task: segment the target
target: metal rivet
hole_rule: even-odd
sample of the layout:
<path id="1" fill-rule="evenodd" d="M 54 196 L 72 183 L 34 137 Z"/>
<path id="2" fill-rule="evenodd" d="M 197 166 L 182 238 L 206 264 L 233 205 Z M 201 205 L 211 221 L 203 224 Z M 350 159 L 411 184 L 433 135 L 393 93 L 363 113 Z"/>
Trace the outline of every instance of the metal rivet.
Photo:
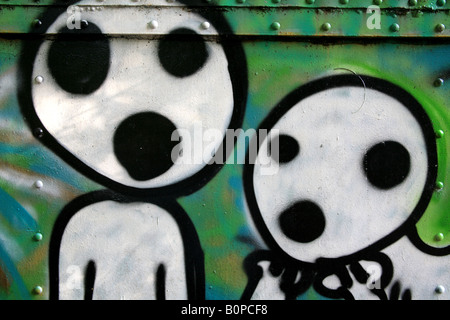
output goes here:
<path id="1" fill-rule="evenodd" d="M 315 0 L 306 0 L 306 3 L 309 4 L 314 4 L 315 2 Z"/>
<path id="2" fill-rule="evenodd" d="M 41 241 L 43 238 L 43 237 L 42 233 L 38 232 L 34 234 L 33 239 L 33 240 L 37 241 Z"/>
<path id="3" fill-rule="evenodd" d="M 237 3 L 242 4 L 246 2 L 246 0 L 236 0 Z"/>
<path id="4" fill-rule="evenodd" d="M 439 234 L 435 235 L 434 240 L 438 242 L 442 241 L 444 238 L 444 234 L 442 233 L 437 233 Z"/>
<path id="5" fill-rule="evenodd" d="M 398 32 L 400 29 L 400 25 L 396 23 L 394 23 L 390 26 L 390 30 L 393 32 Z"/>
<path id="6" fill-rule="evenodd" d="M 444 83 L 444 79 L 440 78 L 438 78 L 434 81 L 434 85 L 435 87 L 439 87 L 443 86 Z"/>
<path id="7" fill-rule="evenodd" d="M 443 32 L 446 28 L 446 26 L 445 25 L 441 23 L 441 24 L 436 25 L 435 30 L 437 32 Z"/>
<path id="8" fill-rule="evenodd" d="M 36 76 L 35 78 L 35 82 L 39 84 L 43 83 L 44 79 L 43 77 L 39 75 L 40 76 Z"/>
<path id="9" fill-rule="evenodd" d="M 373 3 L 376 5 L 381 5 L 383 1 L 384 0 L 373 0 Z"/>
<path id="10" fill-rule="evenodd" d="M 439 6 L 444 6 L 446 4 L 446 0 L 437 0 L 436 4 Z"/>
<path id="11" fill-rule="evenodd" d="M 210 28 L 210 23 L 207 21 L 205 21 L 201 23 L 200 27 L 205 30 Z"/>
<path id="12" fill-rule="evenodd" d="M 437 294 L 441 294 L 445 293 L 446 290 L 444 286 L 443 285 L 438 285 L 435 289 L 435 291 Z"/>
<path id="13" fill-rule="evenodd" d="M 443 182 L 439 181 L 437 183 L 436 181 L 435 188 L 438 192 L 439 191 L 443 189 L 444 187 L 444 186 Z"/>
<path id="14" fill-rule="evenodd" d="M 444 137 L 445 134 L 443 130 L 437 130 L 436 133 L 436 138 L 440 139 Z"/>
<path id="15" fill-rule="evenodd" d="M 349 2 L 349 0 L 340 0 L 339 2 L 342 4 L 348 4 Z"/>
<path id="16" fill-rule="evenodd" d="M 329 23 L 324 23 L 323 25 L 322 23 L 321 29 L 325 31 L 329 31 L 331 28 L 331 24 Z"/>
<path id="17" fill-rule="evenodd" d="M 273 3 L 277 3 L 277 4 L 281 2 L 281 0 L 272 0 Z"/>
<path id="18" fill-rule="evenodd" d="M 43 187 L 43 182 L 41 180 L 37 180 L 34 184 L 35 187 L 39 189 Z"/>
<path id="19" fill-rule="evenodd" d="M 408 4 L 411 6 L 416 6 L 418 2 L 416 1 L 418 0 L 409 0 Z"/>
<path id="20" fill-rule="evenodd" d="M 413 17 L 417 17 L 415 18 L 419 17 L 419 18 L 423 16 L 424 15 L 423 11 L 419 10 L 415 11 L 412 12 Z"/>
<path id="21" fill-rule="evenodd" d="M 43 288 L 40 286 L 35 286 L 32 291 L 33 293 L 33 294 L 37 295 L 41 295 L 43 292 Z"/>
<path id="22" fill-rule="evenodd" d="M 148 25 L 151 29 L 156 29 L 158 26 L 158 22 L 155 20 L 153 20 L 149 22 Z"/>
<path id="23" fill-rule="evenodd" d="M 32 23 L 33 27 L 37 28 L 41 26 L 42 25 L 42 21 L 38 19 L 34 19 Z"/>
<path id="24" fill-rule="evenodd" d="M 279 22 L 273 22 L 271 25 L 271 29 L 275 30 L 279 30 L 281 27 L 281 26 Z"/>
<path id="25" fill-rule="evenodd" d="M 42 137 L 44 133 L 42 128 L 36 128 L 34 131 L 34 135 L 39 138 L 41 138 Z"/>

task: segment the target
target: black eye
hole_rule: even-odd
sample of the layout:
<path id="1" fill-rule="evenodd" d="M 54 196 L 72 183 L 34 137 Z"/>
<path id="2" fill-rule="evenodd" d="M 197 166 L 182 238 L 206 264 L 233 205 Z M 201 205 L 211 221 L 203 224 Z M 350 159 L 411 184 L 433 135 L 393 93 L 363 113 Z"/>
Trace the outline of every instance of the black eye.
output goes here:
<path id="1" fill-rule="evenodd" d="M 364 155 L 363 165 L 366 176 L 371 184 L 381 189 L 389 189 L 398 185 L 404 181 L 409 174 L 411 162 L 410 161 L 410 154 L 402 144 L 394 141 L 386 141 L 375 145 Z"/>
<path id="2" fill-rule="evenodd" d="M 70 30 L 65 27 L 60 30 L 57 39 L 51 44 L 48 55 L 48 65 L 50 72 L 59 86 L 67 92 L 77 94 L 89 94 L 97 90 L 103 83 L 109 71 L 110 59 L 110 46 L 107 38 L 96 25 L 92 23 L 88 23 L 84 28 Z M 89 34 L 90 39 L 86 39 L 87 34 Z"/>
<path id="3" fill-rule="evenodd" d="M 299 144 L 296 139 L 288 135 L 280 134 L 271 140 L 269 144 L 269 152 L 271 157 L 280 164 L 287 163 L 293 160 L 300 152 L 300 148 Z"/>
<path id="4" fill-rule="evenodd" d="M 203 38 L 193 30 L 183 28 L 174 30 L 159 41 L 158 56 L 161 64 L 166 71 L 173 76 L 181 78 L 189 76 L 195 73 L 203 67 L 208 57 L 208 52 Z"/>

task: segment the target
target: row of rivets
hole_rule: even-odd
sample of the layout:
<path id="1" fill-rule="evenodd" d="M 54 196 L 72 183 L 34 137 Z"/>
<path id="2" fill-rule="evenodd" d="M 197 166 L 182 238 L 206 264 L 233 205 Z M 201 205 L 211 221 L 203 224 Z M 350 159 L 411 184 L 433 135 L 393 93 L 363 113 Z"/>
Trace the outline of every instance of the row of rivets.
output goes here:
<path id="1" fill-rule="evenodd" d="M 43 287 L 38 285 L 37 285 L 31 290 L 32 294 L 37 295 L 42 295 L 43 293 Z M 41 232 L 37 232 L 32 236 L 32 240 L 36 242 L 39 242 L 43 240 L 43 235 Z M 43 188 L 44 184 L 41 180 L 36 180 L 33 185 L 36 189 L 40 189 Z M 36 83 L 40 84 L 44 80 L 42 76 L 37 76 L 35 79 Z"/>
<path id="2" fill-rule="evenodd" d="M 444 183 L 441 181 L 437 181 L 435 185 L 435 190 L 439 192 L 440 191 L 442 191 L 444 187 Z M 441 78 L 437 78 L 434 82 L 434 86 L 436 87 L 440 87 L 444 85 L 444 80 Z M 435 235 L 434 240 L 438 242 L 442 241 L 444 238 L 444 234 L 442 233 L 437 233 L 439 234 Z M 445 134 L 443 130 L 437 130 L 436 133 L 436 137 L 437 139 L 441 139 L 443 138 Z M 440 287 L 444 288 L 440 286 L 436 288 L 436 292 L 438 293 L 442 293 L 445 291 L 445 287 L 444 291 L 440 292 L 441 289 L 437 289 Z M 445 29 L 445 25 L 442 29 L 443 30 Z"/>
<path id="3" fill-rule="evenodd" d="M 416 6 L 418 4 L 418 0 L 409 0 L 408 3 L 409 6 Z M 446 4 L 446 0 L 437 0 L 436 3 L 437 6 L 444 6 Z M 381 5 L 383 2 L 383 0 L 373 0 L 373 3 L 376 5 Z M 344 2 L 341 1 L 342 5 Z M 348 3 L 348 0 L 347 2 L 344 3 Z"/>
<path id="4" fill-rule="evenodd" d="M 412 6 L 416 6 L 418 3 L 418 1 L 416 0 L 409 0 L 408 5 L 414 7 Z M 438 0 L 436 3 L 437 6 L 443 6 L 446 4 L 446 0 Z M 383 2 L 383 0 L 373 0 L 373 4 L 377 5 L 381 5 Z M 350 0 L 339 0 L 339 3 L 344 5 L 349 4 Z M 315 0 L 306 0 L 306 3 L 309 4 L 314 4 L 315 2 Z M 246 0 L 236 0 L 236 2 L 242 4 L 246 2 Z M 279 3 L 282 1 L 280 0 L 272 0 L 273 3 Z M 204 0 L 207 2 L 211 2 L 211 0 Z M 169 2 L 173 2 L 168 0 L 167 0 Z"/>
<path id="5" fill-rule="evenodd" d="M 435 185 L 435 189 L 437 192 L 442 191 L 444 187 L 444 183 L 441 181 L 437 181 Z M 440 78 L 438 78 L 434 81 L 433 85 L 436 87 L 442 87 L 444 84 L 444 79 Z M 439 242 L 444 240 L 444 235 L 443 233 L 439 233 L 434 236 L 434 241 Z M 435 134 L 437 139 L 442 139 L 445 135 L 444 131 L 440 129 L 441 130 L 437 130 Z M 435 292 L 440 294 L 445 292 L 445 288 L 443 286 L 440 286 L 436 287 Z M 435 30 L 440 32 L 446 29 L 444 25 L 440 26 L 438 25 Z"/>
<path id="6" fill-rule="evenodd" d="M 435 87 L 439 87 L 443 86 L 444 82 L 445 81 L 441 78 L 437 78 L 434 82 L 433 84 Z M 440 181 L 437 181 L 435 185 L 435 190 L 437 191 L 441 191 L 444 187 L 444 183 Z M 443 138 L 445 134 L 443 130 L 440 129 L 435 132 L 435 135 L 437 139 L 441 139 Z M 437 242 L 443 240 L 443 235 L 444 234 L 440 233 L 434 237 Z"/>
<path id="7" fill-rule="evenodd" d="M 436 3 L 437 6 L 443 6 L 446 4 L 446 0 L 437 0 Z M 418 1 L 416 0 L 409 0 L 408 3 L 409 6 L 416 6 L 418 3 Z M 377 5 L 381 5 L 383 2 L 383 0 L 373 0 L 373 4 Z M 345 5 L 345 4 L 349 4 L 350 0 L 339 0 L 339 3 Z M 314 4 L 315 2 L 315 0 L 306 0 L 305 2 L 308 4 Z"/>
<path id="8" fill-rule="evenodd" d="M 446 0 L 436 0 L 436 5 L 441 7 L 446 5 Z M 415 6 L 418 4 L 418 0 L 409 0 L 408 3 L 409 6 Z M 339 0 L 339 4 L 346 5 L 350 3 L 350 0 Z M 373 0 L 372 3 L 376 5 L 381 5 L 383 2 L 383 0 Z M 314 4 L 316 0 L 305 0 L 306 4 Z M 97 8 L 94 7 L 87 9 L 93 11 L 102 9 L 101 7 Z M 237 3 L 241 3 L 242 4 L 246 2 L 246 0 L 236 0 Z M 272 0 L 272 2 L 276 3 L 280 3 L 282 1 L 280 0 Z M 175 1 L 173 0 L 165 0 L 169 3 L 173 3 Z M 213 0 L 203 0 L 206 2 L 210 2 Z M 139 2 L 139 0 L 131 0 L 134 2 Z M 96 1 L 103 2 L 104 2 L 104 0 L 98 0 Z"/>
<path id="9" fill-rule="evenodd" d="M 43 292 L 43 287 L 38 285 L 32 289 L 32 294 L 37 295 L 41 295 Z M 36 232 L 33 236 L 33 240 L 37 242 L 41 241 L 43 238 L 43 237 L 42 233 L 38 232 Z"/>
<path id="10" fill-rule="evenodd" d="M 147 24 L 150 29 L 154 29 L 158 28 L 159 24 L 158 21 L 154 20 L 152 20 Z M 207 21 L 205 21 L 201 23 L 199 27 L 204 30 L 206 30 L 210 28 L 210 23 Z"/>
<path id="11" fill-rule="evenodd" d="M 400 30 L 400 25 L 397 23 L 393 23 L 389 28 L 391 32 L 399 32 Z M 435 27 L 435 31 L 440 33 L 444 31 L 445 31 L 446 27 L 444 24 L 439 24 Z M 325 31 L 329 31 L 331 28 L 331 24 L 327 22 L 325 23 L 323 23 L 321 27 L 321 30 Z M 274 30 L 279 30 L 281 26 L 282 25 L 278 22 L 273 22 L 270 27 Z"/>
<path id="12" fill-rule="evenodd" d="M 440 33 L 446 30 L 446 26 L 442 23 L 438 23 L 434 28 L 435 32 Z M 390 27 L 390 31 L 394 32 L 398 32 L 400 29 L 400 25 L 397 23 L 393 23 Z M 153 20 L 148 23 L 149 28 L 154 29 L 158 28 L 158 22 L 155 20 Z M 32 27 L 38 28 L 42 25 L 42 21 L 35 19 L 32 23 Z M 274 30 L 279 30 L 281 26 L 279 22 L 273 22 L 270 27 Z M 327 22 L 320 27 L 324 31 L 329 31 L 331 28 L 331 24 Z M 209 29 L 209 24 L 208 22 L 204 22 L 199 26 L 203 29 Z M 81 20 L 82 28 L 86 28 L 89 23 L 85 20 Z M 244 3 L 246 0 L 236 0 L 240 3 Z M 348 4 L 348 0 L 346 0 L 341 0 L 341 4 L 344 1 Z M 274 0 L 273 1 L 279 2 L 282 0 Z M 203 27 L 207 23 L 208 27 Z M 308 0 L 312 2 L 313 4 L 314 0 Z"/>
<path id="13" fill-rule="evenodd" d="M 155 29 L 159 26 L 158 21 L 154 20 L 152 20 L 147 24 L 149 28 L 154 29 Z M 36 19 L 32 22 L 32 26 L 36 28 L 40 27 L 42 25 L 42 21 L 38 19 Z M 205 21 L 200 24 L 200 28 L 203 29 L 209 29 L 210 25 L 210 23 L 206 21 Z M 81 26 L 82 28 L 86 28 L 88 26 L 88 22 L 86 20 L 82 20 L 81 22 Z M 35 78 L 36 83 L 41 83 L 44 81 L 43 80 L 42 76 L 39 76 Z M 241 0 L 244 1 L 246 0 Z"/>

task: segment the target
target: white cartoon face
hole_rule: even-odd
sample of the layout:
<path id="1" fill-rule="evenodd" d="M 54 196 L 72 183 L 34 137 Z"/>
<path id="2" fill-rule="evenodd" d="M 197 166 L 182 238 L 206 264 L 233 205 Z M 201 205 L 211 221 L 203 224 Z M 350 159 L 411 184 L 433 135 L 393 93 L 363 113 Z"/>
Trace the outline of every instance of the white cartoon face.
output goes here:
<path id="1" fill-rule="evenodd" d="M 420 202 L 429 182 L 429 149 L 422 124 L 408 106 L 384 92 L 361 86 L 338 86 L 309 94 L 300 100 L 291 97 L 282 114 L 274 112 L 275 118 L 269 118 L 269 129 L 277 134 L 271 134 L 262 143 L 257 156 L 269 154 L 279 163 L 278 173 L 271 175 L 261 174 L 262 166 L 257 163 L 247 177 L 251 191 L 250 206 L 257 224 L 266 239 L 295 259 L 306 262 L 313 262 L 320 258 L 335 258 L 344 257 L 358 252 L 391 234 L 408 220 Z M 279 144 L 279 154 L 270 146 Z"/>
<path id="2" fill-rule="evenodd" d="M 213 23 L 198 14 L 178 8 L 171 10 L 160 10 L 150 7 L 138 10 L 132 8 L 116 9 L 106 6 L 100 11 L 85 10 L 81 12 L 81 29 L 67 29 L 68 13 L 61 14 L 45 32 L 56 35 L 56 39 L 43 41 L 37 52 L 31 74 L 32 88 L 31 98 L 35 113 L 45 130 L 70 155 L 102 177 L 126 187 L 142 189 L 159 188 L 175 184 L 193 176 L 206 167 L 208 162 L 221 145 L 227 128 L 234 127 L 240 119 L 241 97 L 236 97 L 229 61 L 229 52 L 218 41 L 205 41 L 205 36 L 215 37 L 218 33 Z M 192 137 L 199 128 L 204 131 L 213 130 L 223 135 L 212 142 L 200 140 L 200 144 L 208 144 L 210 158 L 203 156 L 201 161 L 183 161 L 179 165 L 175 151 L 186 154 L 194 154 L 199 143 L 190 143 L 181 132 Z M 139 33 L 139 37 L 113 37 L 122 33 L 129 34 Z M 76 4 L 82 8 L 86 1 L 82 1 Z M 153 33 L 159 38 L 151 38 Z"/>

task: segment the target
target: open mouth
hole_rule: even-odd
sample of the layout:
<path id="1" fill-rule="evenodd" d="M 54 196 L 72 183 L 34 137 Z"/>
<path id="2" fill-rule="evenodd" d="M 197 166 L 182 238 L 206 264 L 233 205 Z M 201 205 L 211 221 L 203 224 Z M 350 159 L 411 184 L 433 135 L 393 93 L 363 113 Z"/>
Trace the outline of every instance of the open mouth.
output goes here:
<path id="1" fill-rule="evenodd" d="M 165 117 L 157 113 L 151 112 L 143 112 L 131 116 L 125 119 L 117 128 L 113 137 L 114 153 L 121 164 L 127 171 L 132 178 L 138 181 L 145 181 L 160 176 L 171 168 L 174 163 L 171 152 L 178 142 L 172 140 L 172 135 L 177 129 L 175 125 Z"/>
<path id="2" fill-rule="evenodd" d="M 304 201 L 296 202 L 281 213 L 279 217 L 279 224 L 283 233 L 290 239 L 300 243 L 308 243 L 313 241 L 320 237 L 324 231 L 326 223 L 325 216 L 321 208 L 315 203 L 311 201 L 305 200 Z"/>

